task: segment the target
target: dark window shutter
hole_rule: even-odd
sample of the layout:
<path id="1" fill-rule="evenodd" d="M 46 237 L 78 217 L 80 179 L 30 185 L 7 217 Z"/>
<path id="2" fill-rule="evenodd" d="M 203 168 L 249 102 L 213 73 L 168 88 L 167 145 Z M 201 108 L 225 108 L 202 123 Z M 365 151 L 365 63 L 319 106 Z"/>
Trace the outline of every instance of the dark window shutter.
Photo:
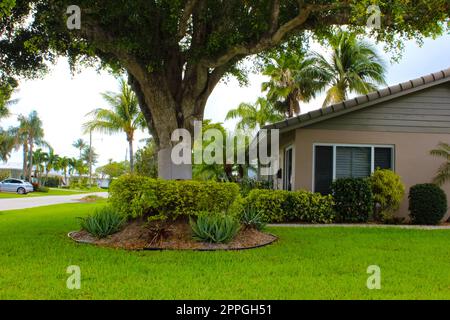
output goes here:
<path id="1" fill-rule="evenodd" d="M 333 180 L 333 147 L 329 146 L 316 146 L 315 151 L 315 191 L 325 195 L 331 192 L 330 188 Z"/>
<path id="2" fill-rule="evenodd" d="M 392 160 L 392 148 L 375 148 L 375 160 L 374 158 L 375 164 L 375 169 L 388 169 L 392 170 L 393 169 Z"/>

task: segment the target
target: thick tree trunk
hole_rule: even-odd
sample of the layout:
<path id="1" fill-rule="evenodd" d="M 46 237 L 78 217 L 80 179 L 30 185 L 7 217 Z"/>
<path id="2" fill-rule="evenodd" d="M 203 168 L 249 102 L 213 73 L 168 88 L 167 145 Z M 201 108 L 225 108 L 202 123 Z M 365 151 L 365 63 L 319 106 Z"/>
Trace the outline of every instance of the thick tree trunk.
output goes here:
<path id="1" fill-rule="evenodd" d="M 186 64 L 181 56 L 175 56 L 170 59 L 165 69 L 149 73 L 146 68 L 135 61 L 128 61 L 127 69 L 129 76 L 129 83 L 136 94 L 150 131 L 158 147 L 158 176 L 163 179 L 192 179 L 192 163 L 175 164 L 171 156 L 173 148 L 180 141 L 172 141 L 172 135 L 176 129 L 186 129 L 190 134 L 192 143 L 194 136 L 194 122 L 203 120 L 204 111 L 208 97 L 225 72 L 226 68 L 211 69 L 202 65 Z"/>

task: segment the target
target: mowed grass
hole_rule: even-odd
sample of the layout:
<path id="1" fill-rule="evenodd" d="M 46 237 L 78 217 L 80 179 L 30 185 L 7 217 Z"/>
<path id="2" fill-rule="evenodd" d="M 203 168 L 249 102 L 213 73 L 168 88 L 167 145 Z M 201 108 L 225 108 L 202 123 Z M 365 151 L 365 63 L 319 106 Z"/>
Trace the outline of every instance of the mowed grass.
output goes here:
<path id="1" fill-rule="evenodd" d="M 0 199 L 17 198 L 41 197 L 46 196 L 50 196 L 69 195 L 89 193 L 96 192 L 107 192 L 107 190 L 98 188 L 94 188 L 83 190 L 68 190 L 64 189 L 50 188 L 48 193 L 38 192 L 32 192 L 25 195 L 22 195 L 15 193 L 0 192 Z M 1 210 L 1 205 L 0 208 Z"/>
<path id="2" fill-rule="evenodd" d="M 450 299 L 450 231 L 443 230 L 429 231 L 416 230 L 352 228 L 270 228 L 271 232 L 279 236 L 280 240 L 276 244 L 255 250 L 234 252 L 133 252 L 76 244 L 67 238 L 67 233 L 78 228 L 77 217 L 85 216 L 103 202 L 93 204 L 69 204 L 16 211 L 0 212 L 0 299 L 394 299 Z M 366 286 L 368 265 L 377 265 L 381 268 L 382 290 L 369 290 Z M 81 266 L 81 290 L 70 290 L 66 288 L 67 268 L 71 265 Z"/>

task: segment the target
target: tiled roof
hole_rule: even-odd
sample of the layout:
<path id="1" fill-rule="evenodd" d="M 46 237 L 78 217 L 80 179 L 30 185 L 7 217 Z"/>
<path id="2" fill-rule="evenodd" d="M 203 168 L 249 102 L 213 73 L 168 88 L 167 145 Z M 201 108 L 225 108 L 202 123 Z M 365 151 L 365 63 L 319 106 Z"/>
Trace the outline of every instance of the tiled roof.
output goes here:
<path id="1" fill-rule="evenodd" d="M 275 123 L 264 127 L 264 129 L 279 129 L 284 131 L 300 127 L 304 127 L 308 125 L 322 121 L 350 112 L 374 105 L 375 104 L 399 97 L 407 94 L 421 90 L 450 81 L 450 68 L 415 79 L 395 85 L 364 95 L 360 96 L 320 109 Z"/>

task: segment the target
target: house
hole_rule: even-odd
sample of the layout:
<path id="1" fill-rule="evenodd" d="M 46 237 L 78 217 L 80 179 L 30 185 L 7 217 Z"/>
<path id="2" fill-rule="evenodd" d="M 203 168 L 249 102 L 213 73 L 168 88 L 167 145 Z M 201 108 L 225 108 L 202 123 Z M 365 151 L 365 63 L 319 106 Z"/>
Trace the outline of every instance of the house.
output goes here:
<path id="1" fill-rule="evenodd" d="M 377 168 L 391 169 L 398 173 L 406 187 L 406 194 L 397 216 L 408 217 L 408 196 L 409 188 L 418 183 L 431 182 L 443 160 L 429 155 L 430 150 L 435 148 L 440 141 L 450 143 L 450 68 L 444 70 L 333 105 L 323 109 L 317 110 L 267 126 L 264 129 L 280 129 L 280 161 L 281 173 L 278 177 L 279 187 L 288 190 L 304 189 L 325 194 L 330 191 L 330 184 L 334 179 L 346 177 L 367 177 Z M 450 205 L 450 183 L 442 187 L 447 194 Z"/>
<path id="2" fill-rule="evenodd" d="M 8 176 L 9 178 L 22 179 L 23 177 L 23 169 L 21 164 L 17 163 L 7 163 L 5 162 L 0 164 L 0 176 Z"/>

